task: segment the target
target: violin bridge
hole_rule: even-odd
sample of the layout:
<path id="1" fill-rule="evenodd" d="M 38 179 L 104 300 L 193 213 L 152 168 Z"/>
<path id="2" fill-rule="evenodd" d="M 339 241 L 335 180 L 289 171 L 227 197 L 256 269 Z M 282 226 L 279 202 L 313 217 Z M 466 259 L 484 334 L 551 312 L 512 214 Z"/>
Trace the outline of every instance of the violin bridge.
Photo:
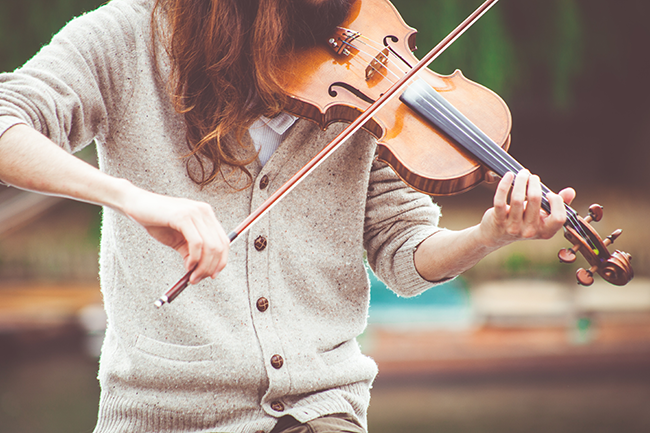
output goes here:
<path id="1" fill-rule="evenodd" d="M 353 42 L 360 37 L 361 33 L 360 32 L 340 27 L 337 27 L 336 31 L 328 41 L 328 44 L 333 51 L 338 55 L 342 55 L 347 56 L 351 55 L 351 49 L 354 48 Z"/>
<path id="2" fill-rule="evenodd" d="M 385 69 L 388 62 L 389 49 L 385 47 L 385 49 L 378 53 L 375 57 L 369 64 L 366 68 L 365 73 L 365 80 L 368 81 L 374 77 L 378 72 L 384 74 L 381 72 Z"/>

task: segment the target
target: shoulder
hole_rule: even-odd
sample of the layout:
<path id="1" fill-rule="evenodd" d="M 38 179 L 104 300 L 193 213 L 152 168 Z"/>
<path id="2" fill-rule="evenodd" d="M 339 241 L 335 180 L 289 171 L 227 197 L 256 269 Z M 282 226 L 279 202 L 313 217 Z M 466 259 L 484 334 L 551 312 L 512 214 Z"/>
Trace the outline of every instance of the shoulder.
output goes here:
<path id="1" fill-rule="evenodd" d="M 96 9 L 74 18 L 55 37 L 75 37 L 87 38 L 90 32 L 93 38 L 107 39 L 114 37 L 117 33 L 127 35 L 141 32 L 149 27 L 151 20 L 151 15 L 155 1 L 151 0 L 113 0 Z"/>
<path id="2" fill-rule="evenodd" d="M 113 0 L 96 9 L 74 18 L 65 25 L 53 38 L 50 44 L 44 47 L 36 58 L 43 57 L 82 57 L 88 65 L 108 64 L 116 66 L 127 61 L 132 62 L 134 56 L 138 53 L 146 55 L 151 33 L 151 16 L 155 0 Z"/>

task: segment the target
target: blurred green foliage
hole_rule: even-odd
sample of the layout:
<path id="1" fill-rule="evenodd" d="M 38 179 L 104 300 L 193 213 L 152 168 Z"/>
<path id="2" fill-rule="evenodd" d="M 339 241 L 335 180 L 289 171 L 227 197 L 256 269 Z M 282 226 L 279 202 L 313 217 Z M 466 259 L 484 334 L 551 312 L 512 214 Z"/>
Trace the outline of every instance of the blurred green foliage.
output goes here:
<path id="1" fill-rule="evenodd" d="M 472 79 L 500 92 L 508 91 L 507 83 L 516 76 L 517 63 L 514 42 L 509 36 L 504 26 L 502 10 L 497 7 L 488 12 L 469 30 L 432 64 L 432 69 L 441 74 L 450 74 L 457 69 L 462 69 L 464 74 Z M 417 41 L 418 49 L 415 54 L 422 57 L 471 13 L 480 3 L 474 1 L 452 0 L 395 0 L 394 3 L 407 23 L 418 30 Z"/>
<path id="2" fill-rule="evenodd" d="M 460 68 L 467 77 L 492 89 L 506 98 L 512 96 L 517 89 L 528 84 L 526 78 L 531 67 L 540 67 L 546 70 L 551 80 L 553 104 L 558 108 L 566 108 L 571 102 L 571 85 L 577 74 L 584 66 L 582 40 L 582 17 L 577 0 L 544 0 L 505 1 L 499 3 L 489 11 L 451 47 L 433 63 L 432 69 L 443 74 L 449 74 Z M 418 53 L 421 57 L 452 30 L 482 2 L 476 0 L 395 0 L 394 3 L 408 24 L 418 29 Z M 539 30 L 531 40 L 509 24 L 509 20 L 513 15 Z"/>
<path id="3" fill-rule="evenodd" d="M 542 259 L 530 257 L 524 253 L 515 251 L 505 256 L 500 268 L 491 269 L 493 273 L 492 278 L 522 278 L 552 280 L 572 281 L 575 272 L 575 268 L 562 263 L 554 256 L 549 256 Z"/>
<path id="4" fill-rule="evenodd" d="M 49 41 L 53 35 L 67 22 L 73 17 L 96 8 L 105 1 L 99 0 L 0 0 L 0 71 L 9 71 L 15 69 L 36 53 L 41 46 Z"/>
<path id="5" fill-rule="evenodd" d="M 578 81 L 585 76 L 601 77 L 603 62 L 613 70 L 628 67 L 633 68 L 645 59 L 636 49 L 650 38 L 650 29 L 643 21 L 650 11 L 650 3 L 645 0 L 621 0 L 615 4 L 604 0 L 502 0 L 483 16 L 480 21 L 432 64 L 432 69 L 443 74 L 450 74 L 456 69 L 461 69 L 467 77 L 493 89 L 507 100 L 532 95 L 539 102 L 547 102 L 552 109 L 562 113 L 576 108 L 578 94 L 584 85 Z M 408 24 L 418 29 L 418 55 L 422 56 L 476 8 L 484 0 L 393 0 L 395 5 Z"/>

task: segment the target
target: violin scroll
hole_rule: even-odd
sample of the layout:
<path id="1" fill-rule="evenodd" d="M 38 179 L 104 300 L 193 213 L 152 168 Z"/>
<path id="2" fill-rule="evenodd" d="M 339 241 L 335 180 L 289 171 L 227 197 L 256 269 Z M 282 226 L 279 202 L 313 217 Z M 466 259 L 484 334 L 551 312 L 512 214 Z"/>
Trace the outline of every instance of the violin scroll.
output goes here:
<path id="1" fill-rule="evenodd" d="M 603 240 L 590 224 L 593 221 L 601 221 L 603 214 L 603 207 L 595 203 L 589 209 L 589 215 L 583 219 L 579 216 L 575 216 L 580 226 L 578 230 L 570 224 L 565 225 L 564 237 L 574 244 L 571 248 L 559 250 L 558 257 L 562 263 L 573 263 L 576 259 L 577 252 L 581 253 L 592 267 L 588 269 L 579 269 L 576 274 L 578 284 L 588 286 L 594 283 L 594 274 L 598 273 L 604 279 L 614 285 L 622 286 L 628 283 L 634 275 L 631 265 L 631 255 L 625 252 L 617 250 L 611 255 L 607 248 L 621 235 L 622 230 L 618 229 Z"/>

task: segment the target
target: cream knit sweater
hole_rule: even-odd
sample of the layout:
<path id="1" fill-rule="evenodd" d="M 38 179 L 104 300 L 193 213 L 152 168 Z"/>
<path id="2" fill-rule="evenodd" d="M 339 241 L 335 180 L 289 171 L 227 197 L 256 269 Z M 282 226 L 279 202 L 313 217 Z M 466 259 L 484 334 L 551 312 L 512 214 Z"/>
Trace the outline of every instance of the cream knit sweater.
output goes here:
<path id="1" fill-rule="evenodd" d="M 101 285 L 109 321 L 100 364 L 101 401 L 96 432 L 269 432 L 279 416 L 288 414 L 303 422 L 330 413 L 351 413 L 365 426 L 370 386 L 377 372 L 375 363 L 361 353 L 355 338 L 365 329 L 369 298 L 369 285 L 363 262 L 365 249 L 370 266 L 397 293 L 408 297 L 433 286 L 418 275 L 412 259 L 417 244 L 436 231 L 439 211 L 429 198 L 408 188 L 386 166 L 374 160 L 374 142 L 366 133 L 359 133 L 232 246 L 228 265 L 218 278 L 192 286 L 171 304 L 157 310 L 152 302 L 185 272 L 179 254 L 150 238 L 142 227 L 110 209 L 104 209 L 101 246 Z M 153 0 L 116 0 L 69 23 L 50 43 L 20 70 L 0 76 L 0 134 L 16 123 L 30 124 L 72 153 L 96 140 L 101 171 L 130 180 L 136 186 L 159 193 L 205 201 L 211 205 L 227 232 L 232 229 L 330 140 L 343 127 L 337 124 L 324 131 L 307 121 L 297 121 L 266 165 L 255 162 L 249 168 L 255 179 L 253 186 L 238 193 L 220 181 L 202 190 L 188 178 L 182 155 L 186 153 L 183 118 L 175 113 L 151 56 L 150 17 Z M 267 247 L 258 251 L 254 240 L 264 238 Z M 260 181 L 265 175 L 270 183 L 263 189 Z"/>

